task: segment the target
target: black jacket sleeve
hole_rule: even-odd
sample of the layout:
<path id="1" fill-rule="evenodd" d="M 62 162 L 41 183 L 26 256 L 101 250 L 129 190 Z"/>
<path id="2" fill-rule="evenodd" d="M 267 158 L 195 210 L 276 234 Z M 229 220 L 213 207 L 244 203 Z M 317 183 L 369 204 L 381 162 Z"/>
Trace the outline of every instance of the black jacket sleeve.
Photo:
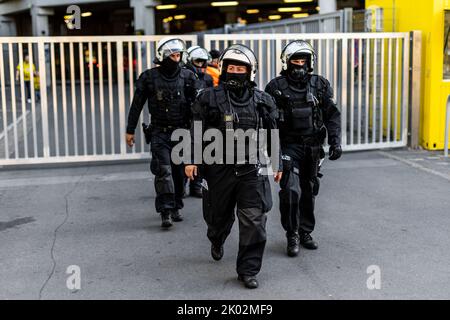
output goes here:
<path id="1" fill-rule="evenodd" d="M 328 80 L 320 76 L 319 81 L 321 81 L 322 89 L 321 106 L 323 114 L 323 118 L 324 124 L 327 130 L 328 136 L 328 143 L 330 146 L 335 145 L 341 145 L 341 114 L 336 104 L 336 102 L 333 96 L 333 90 Z"/>
<path id="2" fill-rule="evenodd" d="M 278 147 L 278 154 L 276 155 L 278 158 L 278 171 L 282 171 L 282 162 L 281 155 L 282 157 L 280 142 L 279 138 L 278 125 L 277 120 L 278 122 L 279 113 L 274 98 L 270 94 L 263 92 L 262 97 L 261 105 L 262 112 L 261 116 L 262 116 L 265 129 L 269 129 L 267 142 L 268 144 L 267 149 L 270 156 L 272 156 L 272 135 L 277 138 L 278 141 L 275 142 Z M 274 136 L 272 130 L 276 130 L 276 134 Z"/>
<path id="3" fill-rule="evenodd" d="M 201 164 L 201 162 L 195 161 L 195 150 L 202 150 L 203 154 L 203 139 L 197 140 L 199 139 L 195 139 L 194 132 L 194 126 L 198 126 L 201 125 L 201 138 L 205 130 L 207 110 L 209 102 L 209 90 L 201 90 L 197 96 L 192 106 L 191 111 L 192 115 L 191 128 L 190 133 L 191 131 L 191 164 Z"/>
<path id="4" fill-rule="evenodd" d="M 199 91 L 199 84 L 198 79 L 194 72 L 188 69 L 184 69 L 186 80 L 184 89 L 185 93 L 186 101 L 189 107 L 189 111 L 188 118 L 192 120 L 192 107 L 196 99 L 196 97 Z"/>
<path id="5" fill-rule="evenodd" d="M 148 88 L 147 84 L 148 80 L 148 74 L 145 70 L 138 78 L 135 83 L 135 90 L 128 116 L 128 119 L 126 131 L 129 134 L 134 134 L 141 113 L 144 105 L 147 100 L 148 96 Z"/>

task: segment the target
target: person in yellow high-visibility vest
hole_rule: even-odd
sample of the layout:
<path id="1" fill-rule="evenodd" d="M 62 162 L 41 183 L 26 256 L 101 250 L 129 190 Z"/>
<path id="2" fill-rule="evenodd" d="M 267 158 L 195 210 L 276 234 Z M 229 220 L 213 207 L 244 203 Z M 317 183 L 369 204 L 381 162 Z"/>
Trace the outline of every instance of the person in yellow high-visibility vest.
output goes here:
<path id="1" fill-rule="evenodd" d="M 40 100 L 40 79 L 39 75 L 35 75 L 34 78 L 34 88 L 37 100 L 38 103 Z"/>
<path id="2" fill-rule="evenodd" d="M 37 72 L 34 64 L 30 65 L 29 58 L 29 54 L 25 54 L 24 60 L 22 64 L 19 63 L 16 68 L 16 81 L 19 81 L 20 72 L 23 72 L 23 78 L 25 85 L 27 100 L 28 103 L 31 103 L 31 95 L 30 78 L 31 68 L 33 71 L 34 76 L 40 77 L 39 76 L 38 70 Z"/>

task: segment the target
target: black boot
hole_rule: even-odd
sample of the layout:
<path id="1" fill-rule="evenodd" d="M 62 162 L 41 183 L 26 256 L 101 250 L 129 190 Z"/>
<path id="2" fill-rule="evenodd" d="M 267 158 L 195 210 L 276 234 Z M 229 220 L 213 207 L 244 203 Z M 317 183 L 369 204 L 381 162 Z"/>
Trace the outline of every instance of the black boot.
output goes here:
<path id="1" fill-rule="evenodd" d="M 300 244 L 304 247 L 311 250 L 314 250 L 318 248 L 318 244 L 312 238 L 310 234 L 305 232 L 301 232 L 300 235 Z"/>
<path id="2" fill-rule="evenodd" d="M 173 225 L 170 212 L 169 210 L 163 210 L 165 211 L 161 212 L 161 221 L 162 219 L 161 227 L 166 229 L 171 227 Z"/>
<path id="3" fill-rule="evenodd" d="M 211 255 L 214 260 L 218 261 L 222 259 L 224 253 L 223 246 L 224 245 L 217 246 L 213 244 L 211 244 Z"/>
<path id="4" fill-rule="evenodd" d="M 298 255 L 300 247 L 299 246 L 299 237 L 298 233 L 292 233 L 294 234 L 287 235 L 287 255 L 291 257 L 294 257 Z"/>
<path id="5" fill-rule="evenodd" d="M 183 217 L 181 213 L 180 213 L 178 209 L 174 209 L 170 211 L 171 213 L 170 212 L 171 217 L 174 222 L 178 222 L 183 221 Z"/>
<path id="6" fill-rule="evenodd" d="M 238 278 L 239 281 L 243 282 L 246 288 L 253 289 L 258 288 L 258 282 L 255 276 L 253 276 L 239 275 Z"/>

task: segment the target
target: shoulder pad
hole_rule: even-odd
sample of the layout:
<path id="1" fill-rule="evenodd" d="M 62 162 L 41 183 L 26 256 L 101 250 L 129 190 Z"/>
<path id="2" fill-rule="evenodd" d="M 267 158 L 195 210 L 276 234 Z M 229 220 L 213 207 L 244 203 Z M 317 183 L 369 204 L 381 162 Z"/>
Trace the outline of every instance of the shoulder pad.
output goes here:
<path id="1" fill-rule="evenodd" d="M 191 78 L 192 79 L 196 79 L 198 78 L 194 72 L 186 68 L 181 68 L 180 75 L 180 77 L 187 79 Z"/>
<path id="2" fill-rule="evenodd" d="M 315 87 L 319 90 L 326 90 L 326 88 L 330 86 L 330 84 L 328 80 L 322 76 L 314 74 L 312 76 L 311 74 L 310 85 L 314 87 Z"/>
<path id="3" fill-rule="evenodd" d="M 155 68 L 152 68 L 146 71 L 147 73 L 148 71 L 148 78 L 152 80 L 153 83 L 154 79 L 156 79 L 160 77 L 160 74 L 158 70 L 158 67 L 153 67 Z"/>
<path id="4" fill-rule="evenodd" d="M 279 89 L 283 90 L 289 88 L 289 84 L 285 76 L 278 76 L 272 80 L 276 82 L 278 89 Z"/>
<path id="5" fill-rule="evenodd" d="M 256 97 L 258 103 L 261 103 L 268 106 L 272 106 L 274 103 L 273 97 L 268 93 L 255 88 L 254 91 L 254 93 Z"/>

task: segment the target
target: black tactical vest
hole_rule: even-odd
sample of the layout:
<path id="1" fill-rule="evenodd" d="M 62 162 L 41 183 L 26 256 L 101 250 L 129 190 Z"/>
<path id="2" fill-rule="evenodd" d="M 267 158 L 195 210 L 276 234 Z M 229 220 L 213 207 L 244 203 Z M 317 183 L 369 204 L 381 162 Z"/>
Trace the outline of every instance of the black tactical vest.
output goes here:
<path id="1" fill-rule="evenodd" d="M 251 91 L 249 100 L 242 102 L 235 101 L 229 96 L 229 92 L 225 91 L 222 87 L 216 87 L 214 90 L 214 94 L 213 96 L 215 100 L 210 106 L 216 106 L 220 114 L 218 123 L 216 125 L 219 130 L 232 129 L 241 129 L 245 131 L 249 129 L 259 129 L 259 121 L 258 104 L 261 100 L 261 93 L 256 90 Z"/>
<path id="2" fill-rule="evenodd" d="M 284 109 L 284 118 L 287 136 L 309 136 L 319 133 L 321 128 L 323 127 L 323 120 L 322 113 L 319 106 L 318 89 L 312 77 L 311 79 L 304 88 L 300 88 L 290 85 L 288 81 L 285 77 L 276 78 L 278 88 L 285 97 L 289 97 L 289 103 Z"/>
<path id="3" fill-rule="evenodd" d="M 263 93 L 257 90 L 250 89 L 249 99 L 241 102 L 233 100 L 228 91 L 224 90 L 223 86 L 220 85 L 211 89 L 211 93 L 209 99 L 207 114 L 206 129 L 215 128 L 221 131 L 225 139 L 230 136 L 226 133 L 227 129 L 233 130 L 234 135 L 238 129 L 242 129 L 248 138 L 245 139 L 245 159 L 246 163 L 256 163 L 252 161 L 257 161 L 258 155 L 253 153 L 249 154 L 250 138 L 257 147 L 259 138 L 257 132 L 262 126 L 262 119 L 259 113 L 260 112 L 258 104 L 264 101 L 262 97 Z M 236 165 L 239 161 L 237 156 L 239 151 L 238 144 L 234 143 L 234 160 Z M 226 144 L 224 139 L 224 158 L 230 151 L 226 149 Z M 254 129 L 253 134 L 248 135 L 250 129 Z M 254 165 L 251 170 L 256 170 Z M 235 139 L 235 142 L 240 141 Z"/>
<path id="4" fill-rule="evenodd" d="M 164 77 L 155 67 L 151 73 L 152 94 L 149 98 L 149 102 L 152 126 L 167 128 L 173 127 L 177 128 L 182 127 L 186 127 L 189 123 L 189 105 L 186 99 L 184 90 L 185 90 L 187 79 L 186 70 L 181 69 L 179 75 L 171 79 Z"/>

